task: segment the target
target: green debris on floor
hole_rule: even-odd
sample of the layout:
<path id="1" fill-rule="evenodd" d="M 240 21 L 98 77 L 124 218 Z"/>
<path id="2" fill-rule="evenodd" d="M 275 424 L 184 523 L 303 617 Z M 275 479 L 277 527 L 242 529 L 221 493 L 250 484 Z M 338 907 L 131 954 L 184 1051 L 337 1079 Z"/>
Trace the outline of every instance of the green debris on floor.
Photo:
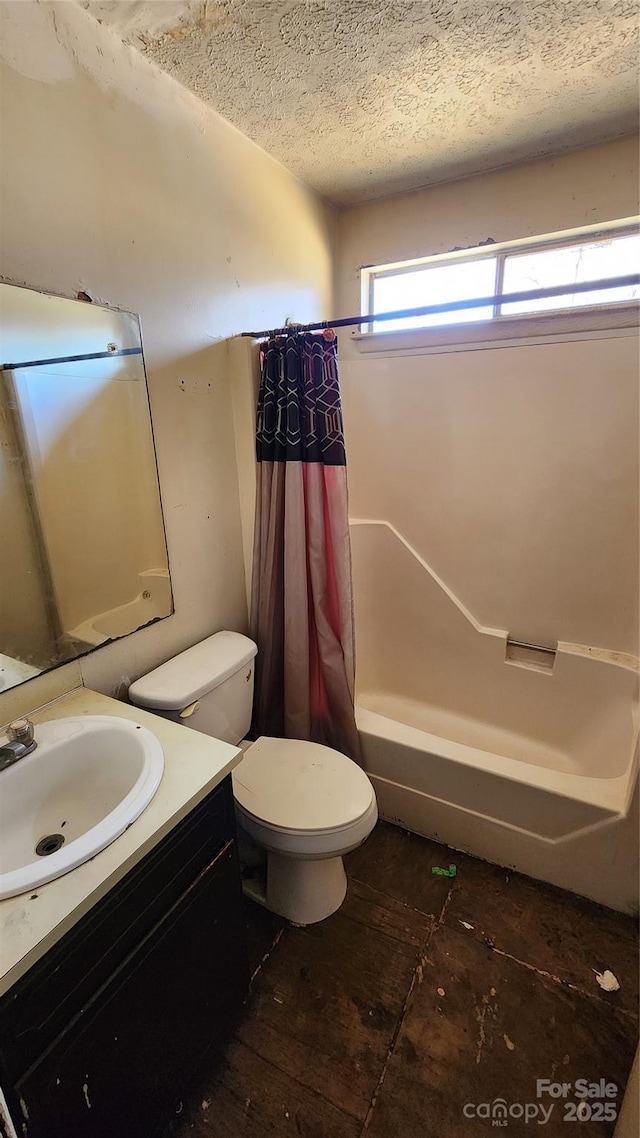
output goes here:
<path id="1" fill-rule="evenodd" d="M 450 877 L 452 878 L 456 876 L 457 870 L 455 864 L 450 864 L 448 868 L 432 867 L 432 874 L 443 876 Z"/>

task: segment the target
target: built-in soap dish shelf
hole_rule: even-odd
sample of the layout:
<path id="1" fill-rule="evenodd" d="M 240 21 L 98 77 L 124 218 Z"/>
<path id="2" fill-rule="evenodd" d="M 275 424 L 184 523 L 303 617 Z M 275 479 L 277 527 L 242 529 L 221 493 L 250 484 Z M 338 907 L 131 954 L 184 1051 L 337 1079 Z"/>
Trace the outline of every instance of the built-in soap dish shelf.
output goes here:
<path id="1" fill-rule="evenodd" d="M 506 645 L 505 662 L 532 670 L 548 673 L 553 671 L 557 650 L 557 642 L 553 645 L 542 645 L 507 637 Z"/>

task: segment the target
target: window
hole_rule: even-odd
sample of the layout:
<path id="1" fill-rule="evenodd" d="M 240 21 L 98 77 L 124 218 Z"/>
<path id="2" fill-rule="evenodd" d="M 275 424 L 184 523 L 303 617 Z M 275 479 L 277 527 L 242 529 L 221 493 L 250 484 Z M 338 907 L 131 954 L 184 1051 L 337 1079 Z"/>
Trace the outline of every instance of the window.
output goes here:
<path id="1" fill-rule="evenodd" d="M 424 269 L 373 277 L 373 313 L 390 311 L 491 295 L 495 289 L 497 257 L 492 257 L 445 264 L 440 263 Z M 493 305 L 449 313 L 415 317 L 374 323 L 373 330 L 401 330 L 413 328 L 430 327 L 490 319 L 493 314 Z"/>
<path id="2" fill-rule="evenodd" d="M 503 294 L 558 285 L 565 285 L 612 278 L 637 273 L 640 269 L 640 234 L 630 234 L 521 254 L 506 255 L 504 263 Z M 502 315 L 537 312 L 575 307 L 627 302 L 638 299 L 638 285 L 577 293 L 568 292 L 565 296 L 517 302 L 500 306 Z"/>
<path id="3" fill-rule="evenodd" d="M 640 272 L 640 233 L 636 227 L 627 222 L 596 231 L 591 230 L 498 245 L 486 245 L 470 250 L 408 262 L 362 269 L 363 310 L 367 315 L 458 301 L 491 298 L 544 288 L 566 286 L 563 295 L 504 303 L 495 298 L 492 303 L 449 312 L 379 321 L 360 326 L 362 333 L 370 333 L 436 328 L 490 321 L 493 326 L 509 318 L 548 313 L 565 313 L 578 308 L 591 308 L 637 301 L 640 295 L 640 286 L 635 284 L 581 292 L 572 291 L 572 286 L 584 282 L 622 277 Z"/>

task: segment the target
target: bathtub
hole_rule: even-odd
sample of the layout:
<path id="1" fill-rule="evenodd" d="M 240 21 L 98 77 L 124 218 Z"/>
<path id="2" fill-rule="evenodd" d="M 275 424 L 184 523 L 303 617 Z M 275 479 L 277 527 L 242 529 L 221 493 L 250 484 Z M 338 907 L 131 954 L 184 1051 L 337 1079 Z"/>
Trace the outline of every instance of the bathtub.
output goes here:
<path id="1" fill-rule="evenodd" d="M 86 648 L 99 646 L 110 640 L 124 636 L 156 620 L 170 615 L 172 608 L 172 597 L 168 571 L 164 569 L 151 569 L 140 572 L 137 576 L 137 592 L 133 599 L 105 612 L 95 615 L 71 630 L 70 635 L 73 642 Z"/>
<path id="2" fill-rule="evenodd" d="M 561 642 L 545 667 L 530 658 L 509 659 L 506 631 L 482 627 L 393 527 L 378 521 L 351 524 L 357 647 L 357 719 L 364 765 L 375 786 L 381 816 L 406 828 L 485 859 L 566 888 L 625 911 L 637 910 L 637 833 L 638 675 L 635 658 Z"/>
<path id="3" fill-rule="evenodd" d="M 12 687 L 36 676 L 40 674 L 41 669 L 4 654 L 0 653 L 0 691 Z"/>

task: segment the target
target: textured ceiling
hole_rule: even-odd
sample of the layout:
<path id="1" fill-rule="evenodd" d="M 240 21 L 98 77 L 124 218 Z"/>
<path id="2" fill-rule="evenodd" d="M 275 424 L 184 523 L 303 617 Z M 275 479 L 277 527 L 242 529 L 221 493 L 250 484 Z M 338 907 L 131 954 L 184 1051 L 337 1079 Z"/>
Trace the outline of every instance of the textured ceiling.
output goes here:
<path id="1" fill-rule="evenodd" d="M 77 0 L 86 9 L 211 106 L 325 197 L 337 204 L 359 201 L 626 134 L 637 128 L 639 3 L 635 0 Z"/>

